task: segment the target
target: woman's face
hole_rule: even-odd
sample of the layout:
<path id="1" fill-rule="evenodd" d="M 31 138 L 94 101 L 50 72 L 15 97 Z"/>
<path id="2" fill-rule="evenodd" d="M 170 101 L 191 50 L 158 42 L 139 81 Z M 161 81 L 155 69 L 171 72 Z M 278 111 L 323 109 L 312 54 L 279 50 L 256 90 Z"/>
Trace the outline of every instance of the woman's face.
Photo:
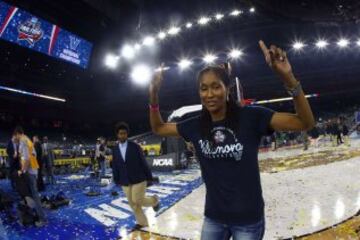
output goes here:
<path id="1" fill-rule="evenodd" d="M 210 112 L 217 112 L 226 106 L 226 101 L 228 93 L 227 89 L 223 82 L 224 81 L 221 81 L 217 75 L 210 71 L 203 74 L 200 80 L 199 93 L 202 105 Z"/>

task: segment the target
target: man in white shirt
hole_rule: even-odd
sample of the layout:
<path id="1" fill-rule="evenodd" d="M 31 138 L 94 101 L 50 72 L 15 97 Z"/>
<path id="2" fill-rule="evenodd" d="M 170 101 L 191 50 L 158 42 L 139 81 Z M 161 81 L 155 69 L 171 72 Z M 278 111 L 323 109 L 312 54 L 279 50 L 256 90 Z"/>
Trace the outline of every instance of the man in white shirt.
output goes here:
<path id="1" fill-rule="evenodd" d="M 39 218 L 39 220 L 35 222 L 35 226 L 41 227 L 47 224 L 47 220 L 43 209 L 42 209 L 40 197 L 37 188 L 37 178 L 38 170 L 39 166 L 36 158 L 36 154 L 35 149 L 31 141 L 24 133 L 23 129 L 20 127 L 16 127 L 14 131 L 14 136 L 19 143 L 19 153 L 21 161 L 20 165 L 21 169 L 18 172 L 19 177 L 24 174 L 27 178 L 31 194 L 32 199 L 34 200 L 36 212 Z"/>

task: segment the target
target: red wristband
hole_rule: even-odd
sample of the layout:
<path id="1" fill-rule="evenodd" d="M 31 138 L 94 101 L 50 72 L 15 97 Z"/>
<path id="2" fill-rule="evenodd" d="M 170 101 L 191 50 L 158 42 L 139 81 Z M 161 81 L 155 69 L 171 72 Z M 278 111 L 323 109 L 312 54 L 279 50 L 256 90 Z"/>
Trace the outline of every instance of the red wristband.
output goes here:
<path id="1" fill-rule="evenodd" d="M 157 104 L 150 104 L 149 106 L 150 110 L 156 112 L 154 111 L 159 111 L 159 105 Z"/>

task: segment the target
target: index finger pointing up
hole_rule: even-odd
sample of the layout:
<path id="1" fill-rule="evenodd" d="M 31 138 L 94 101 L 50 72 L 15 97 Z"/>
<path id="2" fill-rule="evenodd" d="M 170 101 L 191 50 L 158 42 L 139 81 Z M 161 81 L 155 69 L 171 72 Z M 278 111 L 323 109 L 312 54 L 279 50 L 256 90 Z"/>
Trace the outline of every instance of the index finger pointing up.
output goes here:
<path id="1" fill-rule="evenodd" d="M 265 44 L 261 39 L 259 42 L 259 45 L 264 54 L 264 55 L 268 55 L 269 54 L 269 50 Z"/>

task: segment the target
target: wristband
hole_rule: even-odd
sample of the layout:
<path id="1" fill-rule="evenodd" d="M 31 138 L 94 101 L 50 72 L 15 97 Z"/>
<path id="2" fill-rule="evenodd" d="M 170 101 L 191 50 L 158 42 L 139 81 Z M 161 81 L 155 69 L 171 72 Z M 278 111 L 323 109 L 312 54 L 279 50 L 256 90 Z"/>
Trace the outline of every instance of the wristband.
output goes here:
<path id="1" fill-rule="evenodd" d="M 157 104 L 149 104 L 149 106 L 150 110 L 154 112 L 159 111 L 159 105 Z"/>

